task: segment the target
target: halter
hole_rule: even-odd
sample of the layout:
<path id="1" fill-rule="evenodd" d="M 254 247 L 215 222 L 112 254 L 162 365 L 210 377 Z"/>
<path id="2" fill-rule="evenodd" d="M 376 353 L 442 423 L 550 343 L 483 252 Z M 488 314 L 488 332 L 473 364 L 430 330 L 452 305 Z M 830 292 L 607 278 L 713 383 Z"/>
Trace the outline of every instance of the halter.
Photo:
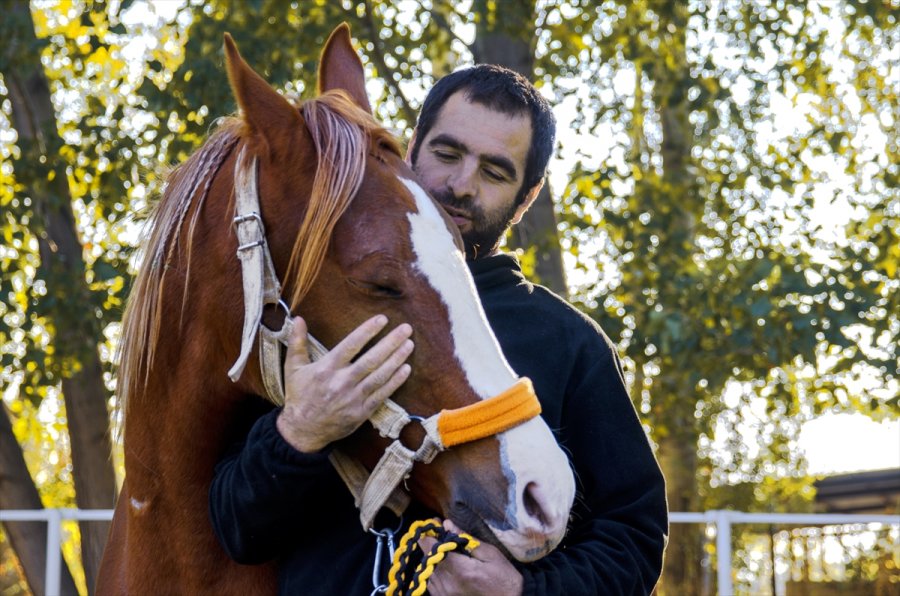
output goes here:
<path id="1" fill-rule="evenodd" d="M 409 496 L 399 485 L 408 478 L 415 462 L 428 464 L 442 451 L 450 447 L 501 433 L 537 416 L 541 409 L 530 380 L 523 377 L 498 395 L 458 409 L 444 410 L 427 418 L 411 415 L 389 398 L 368 419 L 382 436 L 393 440 L 371 473 L 359 462 L 338 449 L 333 449 L 328 457 L 353 495 L 363 529 L 369 530 L 378 511 L 385 506 L 399 516 L 409 504 Z M 284 404 L 283 364 L 282 351 L 291 333 L 290 309 L 281 298 L 282 287 L 274 268 L 260 211 L 257 177 L 257 158 L 247 156 L 246 148 L 242 146 L 235 168 L 235 224 L 238 241 L 237 255 L 241 264 L 244 299 L 244 315 L 240 355 L 228 373 L 233 383 L 239 379 L 248 361 L 254 338 L 259 337 L 259 363 L 267 398 L 278 407 Z M 414 420 L 425 430 L 425 438 L 416 450 L 408 449 L 399 440 L 400 432 Z M 281 330 L 272 330 L 260 323 L 264 305 L 275 305 L 286 313 Z M 327 354 L 327 349 L 310 334 L 310 358 L 314 361 Z"/>

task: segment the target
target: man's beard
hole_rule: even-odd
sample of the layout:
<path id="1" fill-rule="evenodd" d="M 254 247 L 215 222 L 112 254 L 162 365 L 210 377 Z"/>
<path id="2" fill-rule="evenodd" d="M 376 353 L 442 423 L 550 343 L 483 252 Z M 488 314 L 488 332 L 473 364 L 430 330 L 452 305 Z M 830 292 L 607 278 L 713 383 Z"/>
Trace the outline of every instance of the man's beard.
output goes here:
<path id="1" fill-rule="evenodd" d="M 469 220 L 469 229 L 465 231 L 460 230 L 464 245 L 467 259 L 472 260 L 487 256 L 499 245 L 500 241 L 510 226 L 515 215 L 517 206 L 514 201 L 505 211 L 488 213 L 470 200 L 463 200 L 456 198 L 448 188 L 441 191 L 432 190 L 431 194 L 440 205 L 449 207 L 464 214 Z"/>

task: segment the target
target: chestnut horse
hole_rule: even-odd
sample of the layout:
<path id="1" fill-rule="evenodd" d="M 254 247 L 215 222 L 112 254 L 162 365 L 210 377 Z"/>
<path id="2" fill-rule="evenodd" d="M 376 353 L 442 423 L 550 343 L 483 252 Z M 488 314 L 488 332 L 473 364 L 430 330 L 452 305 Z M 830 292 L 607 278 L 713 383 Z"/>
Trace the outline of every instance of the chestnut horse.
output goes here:
<path id="1" fill-rule="evenodd" d="M 383 312 L 394 325 L 407 321 L 416 331 L 411 376 L 392 398 L 410 414 L 424 417 L 490 400 L 518 382 L 488 326 L 463 259 L 459 234 L 452 222 L 415 181 L 393 138 L 374 121 L 365 91 L 364 69 L 350 42 L 349 28 L 342 24 L 324 46 L 319 69 L 319 96 L 296 106 L 275 91 L 244 62 L 228 35 L 225 43 L 228 74 L 241 116 L 223 123 L 202 148 L 172 174 L 154 215 L 123 325 L 118 391 L 124 414 L 125 477 L 98 580 L 98 593 L 145 594 L 262 593 L 275 590 L 272 566 L 242 566 L 230 561 L 218 544 L 208 520 L 207 495 L 216 462 L 235 438 L 235 429 L 251 407 L 270 394 L 259 360 L 246 359 L 247 314 L 236 232 L 235 203 L 243 180 L 250 180 L 258 200 L 265 242 L 291 312 L 302 314 L 312 335 L 332 347 L 369 317 Z M 574 495 L 574 482 L 567 460 L 540 416 L 441 452 L 430 464 L 416 463 L 407 485 L 413 498 L 501 547 L 514 558 L 528 561 L 544 555 L 561 541 Z M 389 443 L 368 423 L 342 444 L 347 453 L 371 470 Z M 243 358 L 232 381 L 226 371 Z"/>

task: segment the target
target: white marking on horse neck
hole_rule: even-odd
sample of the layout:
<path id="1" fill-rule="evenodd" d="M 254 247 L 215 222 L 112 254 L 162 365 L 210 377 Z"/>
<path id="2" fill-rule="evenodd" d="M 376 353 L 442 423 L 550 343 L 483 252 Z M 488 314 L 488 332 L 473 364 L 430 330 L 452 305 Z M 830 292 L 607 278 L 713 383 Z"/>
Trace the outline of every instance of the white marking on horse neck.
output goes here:
<path id="1" fill-rule="evenodd" d="M 516 376 L 504 357 L 478 300 L 473 280 L 460 251 L 456 249 L 453 238 L 444 219 L 440 215 L 434 202 L 415 181 L 399 178 L 415 199 L 419 213 L 408 213 L 412 247 L 416 257 L 415 267 L 423 274 L 441 297 L 448 310 L 454 344 L 455 354 L 473 390 L 483 399 L 499 394 L 514 383 Z"/>
<path id="2" fill-rule="evenodd" d="M 131 497 L 130 502 L 131 508 L 136 512 L 140 512 L 147 506 L 147 502 L 139 500 L 135 497 Z"/>

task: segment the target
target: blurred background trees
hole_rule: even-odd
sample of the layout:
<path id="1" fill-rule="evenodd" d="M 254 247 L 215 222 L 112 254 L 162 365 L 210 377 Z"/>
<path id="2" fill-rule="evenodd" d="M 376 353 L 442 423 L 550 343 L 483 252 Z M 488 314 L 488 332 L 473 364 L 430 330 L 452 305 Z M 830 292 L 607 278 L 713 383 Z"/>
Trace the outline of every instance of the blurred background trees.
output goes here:
<path id="1" fill-rule="evenodd" d="M 861 412 L 877 421 L 900 414 L 898 374 L 900 215 L 898 124 L 900 117 L 900 1 L 750 0 L 509 2 L 230 0 L 168 2 L 61 0 L 14 0 L 5 6 L 0 53 L 0 383 L 4 406 L 0 430 L 0 507 L 49 506 L 110 507 L 116 494 L 108 432 L 115 386 L 111 357 L 128 288 L 141 217 L 160 190 L 166 166 L 180 162 L 202 142 L 216 119 L 235 110 L 223 69 L 222 34 L 229 30 L 249 62 L 283 92 L 303 98 L 312 92 L 319 48 L 338 21 L 349 21 L 371 75 L 370 90 L 379 118 L 407 139 L 424 94 L 436 78 L 472 61 L 498 62 L 526 74 L 555 103 L 560 124 L 559 148 L 548 190 L 510 241 L 533 278 L 561 292 L 598 321 L 622 350 L 635 401 L 667 475 L 671 510 L 697 511 L 726 505 L 747 510 L 799 510 L 813 495 L 797 443 L 802 424 L 825 412 Z M 673 526 L 663 591 L 668 594 L 696 593 L 702 588 L 702 536 L 689 526 Z M 72 527 L 66 558 L 85 561 L 86 579 L 73 564 L 73 585 L 90 586 L 105 527 Z M 30 583 L 44 573 L 26 555 L 39 533 L 15 531 L 10 523 L 6 534 Z M 22 581 L 3 563 L 0 581 Z"/>

